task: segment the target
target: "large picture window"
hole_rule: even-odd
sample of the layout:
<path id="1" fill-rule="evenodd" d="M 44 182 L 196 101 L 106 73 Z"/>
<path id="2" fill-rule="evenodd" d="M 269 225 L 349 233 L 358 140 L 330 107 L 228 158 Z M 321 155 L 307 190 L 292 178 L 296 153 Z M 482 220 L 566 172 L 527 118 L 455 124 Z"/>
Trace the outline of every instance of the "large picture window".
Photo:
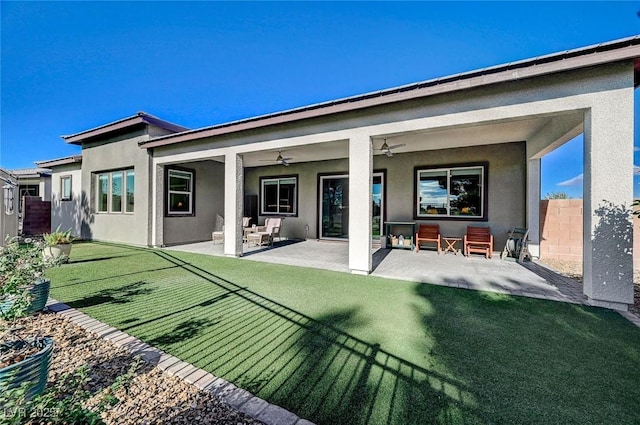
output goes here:
<path id="1" fill-rule="evenodd" d="M 191 170 L 175 169 L 169 169 L 167 172 L 167 215 L 194 215 L 194 172 Z"/>
<path id="2" fill-rule="evenodd" d="M 486 165 L 472 165 L 467 166 L 444 168 L 435 168 L 431 169 L 421 168 L 416 168 L 416 209 L 415 213 L 417 218 L 441 217 L 467 219 L 485 219 L 485 207 L 486 187 L 485 183 L 486 173 Z"/>
<path id="3" fill-rule="evenodd" d="M 297 215 L 297 176 L 285 176 L 281 177 L 260 178 L 261 202 L 261 215 Z"/>
<path id="4" fill-rule="evenodd" d="M 134 213 L 134 201 L 135 175 L 133 169 L 127 169 L 101 173 L 97 174 L 97 180 L 96 184 L 97 188 L 97 211 L 101 213 Z M 69 191 L 71 181 L 69 176 Z"/>

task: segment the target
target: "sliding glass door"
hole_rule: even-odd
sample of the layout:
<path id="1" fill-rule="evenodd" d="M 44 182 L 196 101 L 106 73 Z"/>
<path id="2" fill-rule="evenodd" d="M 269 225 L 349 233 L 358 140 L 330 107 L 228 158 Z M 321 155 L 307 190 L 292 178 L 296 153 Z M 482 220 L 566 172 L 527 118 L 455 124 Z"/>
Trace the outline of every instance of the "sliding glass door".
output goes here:
<path id="1" fill-rule="evenodd" d="M 348 239 L 349 215 L 349 180 L 347 175 L 337 175 L 335 176 L 320 176 L 320 183 L 321 202 L 320 221 L 320 239 Z"/>
<path id="2" fill-rule="evenodd" d="M 326 239 L 344 240 L 348 239 L 349 216 L 349 180 L 348 175 L 332 175 L 328 176 L 320 176 L 320 209 L 319 213 L 320 227 L 320 239 Z M 380 238 L 381 228 L 383 222 L 384 200 L 384 181 L 382 173 L 374 173 L 373 178 L 372 195 L 373 199 L 372 212 L 372 236 L 375 240 Z"/>
<path id="3" fill-rule="evenodd" d="M 372 238 L 375 240 L 379 240 L 383 223 L 384 201 L 384 181 L 382 173 L 374 173 L 373 177 L 372 194 Z"/>

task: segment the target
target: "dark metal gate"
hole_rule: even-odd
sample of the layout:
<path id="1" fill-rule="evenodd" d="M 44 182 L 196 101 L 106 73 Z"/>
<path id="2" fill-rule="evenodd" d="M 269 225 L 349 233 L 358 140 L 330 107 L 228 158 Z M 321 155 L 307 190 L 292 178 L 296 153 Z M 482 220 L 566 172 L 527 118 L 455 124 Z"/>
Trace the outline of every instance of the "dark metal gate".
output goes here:
<path id="1" fill-rule="evenodd" d="M 43 201 L 38 197 L 28 196 L 24 196 L 21 201 L 22 203 L 22 216 L 21 221 L 22 223 L 21 234 L 26 236 L 37 235 L 51 232 L 51 201 Z"/>

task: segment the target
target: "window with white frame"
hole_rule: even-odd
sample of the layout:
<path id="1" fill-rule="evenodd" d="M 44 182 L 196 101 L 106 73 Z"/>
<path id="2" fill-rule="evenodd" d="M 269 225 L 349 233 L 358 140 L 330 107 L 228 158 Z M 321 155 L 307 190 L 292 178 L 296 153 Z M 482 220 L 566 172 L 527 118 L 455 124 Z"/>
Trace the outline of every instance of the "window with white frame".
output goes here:
<path id="1" fill-rule="evenodd" d="M 134 207 L 135 174 L 133 169 L 120 170 L 100 173 L 97 174 L 96 179 L 97 192 L 96 194 L 97 212 L 104 213 L 134 213 Z"/>
<path id="2" fill-rule="evenodd" d="M 67 201 L 71 200 L 71 198 L 72 176 L 68 175 L 69 176 L 61 176 L 60 179 L 60 199 L 63 201 Z"/>
<path id="3" fill-rule="evenodd" d="M 416 218 L 437 218 L 484 219 L 486 214 L 484 204 L 486 193 L 485 177 L 486 173 L 486 165 L 472 165 L 459 167 L 441 168 L 416 168 Z"/>
<path id="4" fill-rule="evenodd" d="M 125 200 L 125 212 L 130 213 L 134 213 L 135 195 L 135 172 L 132 170 L 125 170 L 125 191 L 126 195 Z"/>
<path id="5" fill-rule="evenodd" d="M 167 215 L 194 215 L 194 183 L 195 175 L 193 170 L 181 169 L 168 169 L 167 174 Z"/>
<path id="6" fill-rule="evenodd" d="M 261 202 L 261 215 L 297 215 L 297 176 L 285 176 L 279 177 L 260 178 Z"/>

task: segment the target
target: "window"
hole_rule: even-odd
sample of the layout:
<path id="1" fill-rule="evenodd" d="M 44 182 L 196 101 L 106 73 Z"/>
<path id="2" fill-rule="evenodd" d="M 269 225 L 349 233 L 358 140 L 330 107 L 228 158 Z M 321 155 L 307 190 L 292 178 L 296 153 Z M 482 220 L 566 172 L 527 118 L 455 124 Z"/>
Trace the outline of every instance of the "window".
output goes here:
<path id="1" fill-rule="evenodd" d="M 97 208 L 98 212 L 108 212 L 109 175 L 108 173 L 98 174 L 98 204 Z"/>
<path id="2" fill-rule="evenodd" d="M 122 172 L 112 172 L 111 175 L 111 212 L 122 212 L 123 174 Z"/>
<path id="3" fill-rule="evenodd" d="M 416 218 L 442 217 L 472 219 L 485 219 L 484 203 L 485 199 L 485 186 L 486 165 L 474 165 L 462 167 L 430 169 L 416 168 Z"/>
<path id="4" fill-rule="evenodd" d="M 135 174 L 133 170 L 129 170 L 125 172 L 126 178 L 126 195 L 125 212 L 130 213 L 134 213 L 134 204 L 135 182 Z"/>
<path id="5" fill-rule="evenodd" d="M 39 196 L 39 185 L 19 185 L 19 193 L 20 199 L 25 196 Z"/>
<path id="6" fill-rule="evenodd" d="M 168 215 L 194 215 L 194 173 L 192 170 L 180 169 L 169 169 L 167 173 L 167 185 L 168 191 L 167 193 L 168 207 L 167 211 Z"/>
<path id="7" fill-rule="evenodd" d="M 60 178 L 60 198 L 62 201 L 66 201 L 71 200 L 71 189 L 72 177 L 70 176 L 63 176 L 61 177 Z"/>
<path id="8" fill-rule="evenodd" d="M 286 177 L 266 178 L 260 178 L 261 194 L 261 215 L 272 215 L 276 214 L 283 215 L 297 215 L 297 176 L 284 176 Z"/>
<path id="9" fill-rule="evenodd" d="M 135 175 L 133 169 L 123 170 L 101 173 L 97 174 L 97 211 L 104 213 L 121 213 L 123 212 L 130 213 L 134 212 L 134 201 Z"/>

